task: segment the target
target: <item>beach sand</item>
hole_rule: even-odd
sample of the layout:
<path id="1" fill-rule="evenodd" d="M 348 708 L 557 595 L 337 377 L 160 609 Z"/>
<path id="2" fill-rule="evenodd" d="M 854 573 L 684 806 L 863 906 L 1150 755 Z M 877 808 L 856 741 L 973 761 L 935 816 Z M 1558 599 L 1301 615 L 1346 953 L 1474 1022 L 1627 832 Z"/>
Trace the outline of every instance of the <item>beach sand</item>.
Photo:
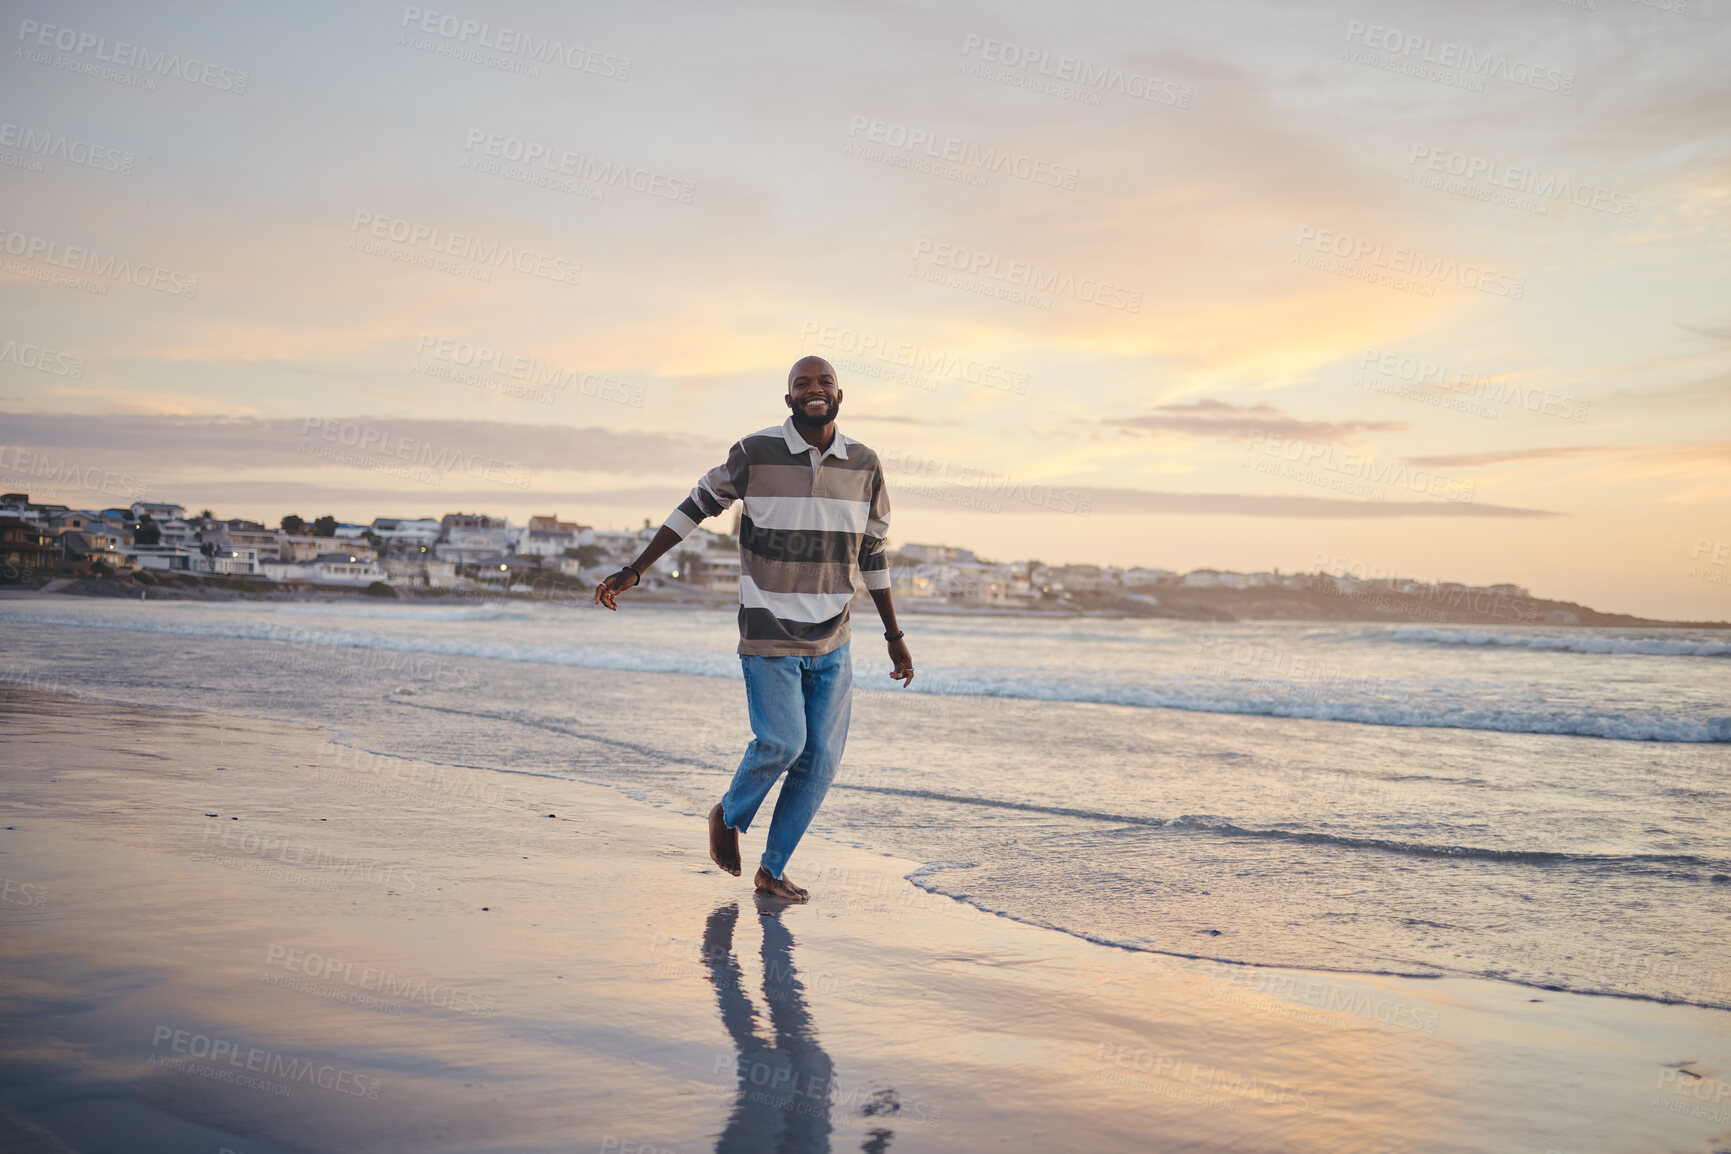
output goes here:
<path id="1" fill-rule="evenodd" d="M 1546 991 L 1469 978 L 1429 980 L 1255 968 L 1118 950 L 980 912 L 906 881 L 919 864 L 809 837 L 787 872 L 814 894 L 803 907 L 762 902 L 707 861 L 702 817 L 636 801 L 611 788 L 527 773 L 463 769 L 355 751 L 318 728 L 0 686 L 4 813 L 0 821 L 0 1125 L 10 1149 L 52 1151 L 748 1151 L 1431 1151 L 1714 1151 L 1731 1139 L 1731 1015 L 1712 1010 Z M 761 829 L 744 839 L 748 862 L 761 847 Z"/>

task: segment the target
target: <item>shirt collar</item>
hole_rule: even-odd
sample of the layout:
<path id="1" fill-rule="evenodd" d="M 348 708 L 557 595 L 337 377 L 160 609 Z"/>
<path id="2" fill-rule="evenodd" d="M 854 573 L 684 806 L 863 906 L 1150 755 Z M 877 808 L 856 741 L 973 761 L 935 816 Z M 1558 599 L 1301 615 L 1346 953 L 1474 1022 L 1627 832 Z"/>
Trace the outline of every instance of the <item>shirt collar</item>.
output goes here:
<path id="1" fill-rule="evenodd" d="M 797 429 L 791 416 L 784 421 L 782 428 L 784 439 L 791 453 L 798 455 L 809 453 L 816 447 L 807 443 Z M 848 459 L 847 446 L 847 439 L 837 430 L 830 446 L 823 453 L 819 460 L 832 455 L 844 460 Z"/>

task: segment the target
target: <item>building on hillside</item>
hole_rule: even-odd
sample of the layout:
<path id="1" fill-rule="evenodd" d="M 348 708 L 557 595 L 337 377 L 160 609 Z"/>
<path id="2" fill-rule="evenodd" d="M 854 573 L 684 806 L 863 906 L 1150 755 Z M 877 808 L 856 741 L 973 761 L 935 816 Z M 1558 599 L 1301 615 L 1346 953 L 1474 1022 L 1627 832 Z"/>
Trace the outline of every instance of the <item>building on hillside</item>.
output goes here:
<path id="1" fill-rule="evenodd" d="M 653 537 L 655 529 L 649 530 L 593 530 L 593 542 L 608 562 L 619 564 L 627 563 L 637 556 L 649 539 Z"/>
<path id="2" fill-rule="evenodd" d="M 673 551 L 656 564 L 655 570 L 685 585 L 717 594 L 737 596 L 739 589 L 741 562 L 737 540 L 699 526 Z"/>
<path id="3" fill-rule="evenodd" d="M 82 529 L 69 530 L 60 534 L 58 540 L 67 558 L 104 563 L 117 568 L 125 564 L 121 550 L 123 545 L 130 542 L 121 532 L 98 521 Z"/>
<path id="4" fill-rule="evenodd" d="M 1095 592 L 1114 591 L 1120 588 L 1117 572 L 1094 565 L 1075 564 L 1046 568 L 1040 575 L 1041 588 L 1063 592 Z"/>
<path id="5" fill-rule="evenodd" d="M 58 536 L 69 531 L 80 531 L 91 525 L 101 526 L 103 522 L 99 514 L 87 511 L 66 509 L 48 514 L 43 521 L 49 531 Z"/>
<path id="6" fill-rule="evenodd" d="M 440 520 L 429 518 L 414 519 L 394 518 L 375 518 L 371 526 L 374 534 L 389 545 L 432 546 L 440 537 L 442 526 Z"/>
<path id="7" fill-rule="evenodd" d="M 898 552 L 919 564 L 941 564 L 972 563 L 976 561 L 975 553 L 971 550 L 941 545 L 909 544 L 901 547 Z"/>
<path id="8" fill-rule="evenodd" d="M 1225 588 L 1240 589 L 1248 587 L 1251 583 L 1248 575 L 1239 573 L 1203 569 L 1190 572 L 1183 577 L 1180 584 L 1188 588 Z"/>
<path id="9" fill-rule="evenodd" d="M 501 584 L 508 587 L 521 583 L 531 583 L 542 571 L 538 562 L 513 554 L 495 553 L 474 561 L 474 579 L 487 584 Z"/>
<path id="10" fill-rule="evenodd" d="M 63 550 L 52 534 L 41 526 L 14 516 L 0 517 L 0 558 L 6 565 L 20 568 L 41 569 L 57 564 L 63 555 Z"/>
<path id="11" fill-rule="evenodd" d="M 586 535 L 592 538 L 593 528 L 575 522 L 563 521 L 556 515 L 537 515 L 530 518 L 527 528 L 532 531 L 571 533 L 580 537 Z M 592 544 L 593 540 L 579 541 L 580 544 Z"/>
<path id="12" fill-rule="evenodd" d="M 63 504 L 31 501 L 27 493 L 9 493 L 0 496 L 0 517 L 12 517 L 31 524 L 48 527 L 59 518 L 75 511 Z"/>
<path id="13" fill-rule="evenodd" d="M 264 576 L 274 581 L 304 580 L 318 584 L 362 586 L 385 580 L 385 573 L 371 557 L 349 552 L 328 552 L 302 562 L 263 562 L 260 566 Z"/>
<path id="14" fill-rule="evenodd" d="M 282 543 L 289 535 L 277 530 L 268 529 L 258 523 L 239 519 L 225 521 L 217 530 L 205 532 L 204 541 L 225 549 L 252 549 L 259 561 L 282 559 Z"/>
<path id="15" fill-rule="evenodd" d="M 277 538 L 277 559 L 282 562 L 305 563 L 315 560 L 320 556 L 334 551 L 339 544 L 334 538 L 301 535 L 279 534 Z M 349 540 L 340 543 L 341 550 L 367 560 L 376 559 L 377 550 L 363 541 Z"/>
<path id="16" fill-rule="evenodd" d="M 506 519 L 486 515 L 455 513 L 442 517 L 440 541 L 434 547 L 435 558 L 459 564 L 477 564 L 490 555 L 506 552 L 513 544 L 511 527 Z"/>
<path id="17" fill-rule="evenodd" d="M 225 576 L 251 576 L 261 573 L 257 550 L 252 548 L 220 548 L 213 545 L 207 545 L 197 553 L 191 567 L 192 571 Z"/>
<path id="18" fill-rule="evenodd" d="M 138 501 L 131 504 L 130 511 L 135 521 L 147 515 L 157 522 L 185 520 L 185 508 L 177 504 L 153 502 Z"/>
<path id="19" fill-rule="evenodd" d="M 1174 571 L 1158 568 L 1135 567 L 1125 571 L 1121 579 L 1125 587 L 1138 588 L 1167 584 L 1176 581 L 1178 575 Z"/>
<path id="20" fill-rule="evenodd" d="M 309 563 L 314 571 L 316 582 L 328 584 L 368 584 L 385 579 L 385 574 L 373 558 L 351 550 L 322 554 Z"/>
<path id="21" fill-rule="evenodd" d="M 195 549 L 201 544 L 200 529 L 183 519 L 158 519 L 149 513 L 141 516 L 135 536 L 144 536 L 146 544 L 152 544 L 156 546 Z M 145 530 L 146 524 L 154 529 L 156 541 L 150 541 L 151 534 Z M 150 517 L 148 522 L 144 520 L 144 516 Z"/>
<path id="22" fill-rule="evenodd" d="M 455 587 L 460 584 L 454 562 L 436 560 L 430 553 L 412 557 L 388 558 L 380 562 L 388 582 L 395 586 L 418 588 L 444 588 Z"/>
<path id="23" fill-rule="evenodd" d="M 459 513 L 446 513 L 441 519 L 441 532 L 446 535 L 453 529 L 503 529 L 508 527 L 508 521 L 504 518 L 481 514 Z"/>
<path id="24" fill-rule="evenodd" d="M 520 531 L 517 540 L 517 552 L 525 556 L 548 557 L 562 557 L 566 550 L 595 544 L 593 529 L 573 525 L 571 529 L 538 529 L 531 527 Z"/>
<path id="25" fill-rule="evenodd" d="M 127 567 L 148 570 L 183 572 L 194 572 L 194 558 L 202 559 L 197 550 L 179 546 L 151 545 L 140 545 L 135 544 L 122 552 L 123 563 Z"/>

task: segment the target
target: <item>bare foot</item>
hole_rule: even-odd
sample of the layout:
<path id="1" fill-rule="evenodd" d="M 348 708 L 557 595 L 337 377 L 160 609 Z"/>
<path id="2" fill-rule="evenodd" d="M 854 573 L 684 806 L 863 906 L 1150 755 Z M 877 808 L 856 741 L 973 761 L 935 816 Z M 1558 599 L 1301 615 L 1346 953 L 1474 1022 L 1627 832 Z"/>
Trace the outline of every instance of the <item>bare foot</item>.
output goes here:
<path id="1" fill-rule="evenodd" d="M 785 878 L 775 878 L 765 867 L 759 866 L 754 878 L 754 887 L 756 891 L 794 902 L 806 902 L 809 898 L 808 891 L 793 884 Z"/>
<path id="2" fill-rule="evenodd" d="M 727 826 L 723 818 L 721 802 L 717 804 L 708 815 L 710 857 L 724 871 L 736 876 L 741 875 L 741 863 L 737 831 Z"/>

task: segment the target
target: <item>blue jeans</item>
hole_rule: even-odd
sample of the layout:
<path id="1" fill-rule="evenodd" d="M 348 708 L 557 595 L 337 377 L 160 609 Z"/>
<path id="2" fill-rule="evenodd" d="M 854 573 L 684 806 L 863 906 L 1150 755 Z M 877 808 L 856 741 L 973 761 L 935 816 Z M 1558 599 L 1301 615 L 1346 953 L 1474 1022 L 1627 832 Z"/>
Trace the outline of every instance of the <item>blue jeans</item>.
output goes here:
<path id="1" fill-rule="evenodd" d="M 721 803 L 724 823 L 742 832 L 747 830 L 772 786 L 783 773 L 787 775 L 773 813 L 761 865 L 778 878 L 823 801 L 843 755 L 850 720 L 852 671 L 848 644 L 819 657 L 785 657 L 741 656 L 753 738 Z"/>

